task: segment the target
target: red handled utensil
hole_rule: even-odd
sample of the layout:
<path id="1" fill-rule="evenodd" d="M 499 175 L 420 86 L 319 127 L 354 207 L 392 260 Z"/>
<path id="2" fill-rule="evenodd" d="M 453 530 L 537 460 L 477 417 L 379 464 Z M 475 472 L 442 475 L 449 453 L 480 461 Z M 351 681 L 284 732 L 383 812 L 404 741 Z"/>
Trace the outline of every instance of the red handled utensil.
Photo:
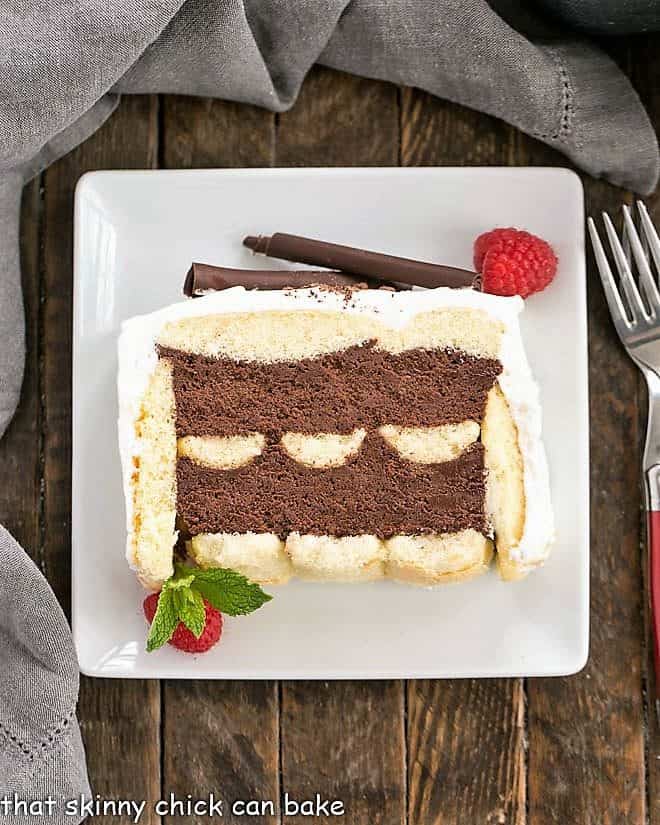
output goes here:
<path id="1" fill-rule="evenodd" d="M 609 244 L 618 276 L 618 284 L 611 268 L 592 217 L 588 219 L 588 226 L 596 261 L 613 322 L 620 339 L 629 355 L 645 376 L 648 389 L 648 410 L 647 431 L 642 466 L 647 515 L 648 579 L 649 584 L 656 695 L 656 710 L 660 718 L 660 292 L 658 288 L 658 278 L 660 274 L 660 240 L 644 204 L 638 201 L 639 232 L 628 206 L 623 206 L 623 231 L 621 242 L 607 213 L 602 215 Z"/>

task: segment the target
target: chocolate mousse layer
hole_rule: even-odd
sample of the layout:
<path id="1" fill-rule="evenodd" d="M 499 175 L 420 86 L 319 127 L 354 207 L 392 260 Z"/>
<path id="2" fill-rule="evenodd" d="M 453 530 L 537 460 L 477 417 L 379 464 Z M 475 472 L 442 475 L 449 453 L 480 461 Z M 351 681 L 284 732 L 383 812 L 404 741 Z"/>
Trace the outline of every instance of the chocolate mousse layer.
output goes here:
<path id="1" fill-rule="evenodd" d="M 377 349 L 372 342 L 314 358 L 272 363 L 240 362 L 225 358 L 216 359 L 172 349 L 160 348 L 159 355 L 172 361 L 177 436 L 238 435 L 254 432 L 276 437 L 287 431 L 311 434 L 320 432 L 347 433 L 358 427 L 374 429 L 383 424 L 416 427 L 424 427 L 482 419 L 488 392 L 501 371 L 499 360 L 473 357 L 458 351 L 413 349 L 395 354 Z"/>
<path id="2" fill-rule="evenodd" d="M 234 470 L 215 470 L 198 465 L 184 457 L 177 462 L 178 513 L 191 534 L 216 533 L 272 532 L 284 539 L 291 533 L 343 536 L 370 534 L 386 539 L 398 534 L 451 533 L 470 528 L 486 534 L 488 529 L 484 508 L 485 492 L 484 449 L 480 443 L 474 444 L 455 460 L 433 465 L 416 464 L 402 459 L 377 433 L 369 433 L 356 456 L 342 466 L 323 470 L 307 468 L 290 458 L 277 443 L 268 444 L 262 454 L 246 465 Z"/>

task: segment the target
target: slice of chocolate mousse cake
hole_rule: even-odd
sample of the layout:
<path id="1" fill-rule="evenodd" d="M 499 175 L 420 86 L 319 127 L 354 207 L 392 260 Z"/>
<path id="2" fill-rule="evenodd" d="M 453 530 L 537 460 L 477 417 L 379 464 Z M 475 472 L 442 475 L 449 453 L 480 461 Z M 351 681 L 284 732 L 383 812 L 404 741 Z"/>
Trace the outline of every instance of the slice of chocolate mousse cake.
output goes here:
<path id="1" fill-rule="evenodd" d="M 364 581 L 387 578 L 424 585 L 466 578 L 486 571 L 495 551 L 502 578 L 518 579 L 545 560 L 554 535 L 545 456 L 540 438 L 540 406 L 518 329 L 521 299 L 493 297 L 466 288 L 400 292 L 374 289 L 311 288 L 256 292 L 235 287 L 125 322 L 119 344 L 119 430 L 127 510 L 128 560 L 145 586 L 157 590 L 172 573 L 174 548 L 181 532 L 190 556 L 201 567 L 230 567 L 261 583 L 283 583 L 293 576 L 321 580 Z"/>

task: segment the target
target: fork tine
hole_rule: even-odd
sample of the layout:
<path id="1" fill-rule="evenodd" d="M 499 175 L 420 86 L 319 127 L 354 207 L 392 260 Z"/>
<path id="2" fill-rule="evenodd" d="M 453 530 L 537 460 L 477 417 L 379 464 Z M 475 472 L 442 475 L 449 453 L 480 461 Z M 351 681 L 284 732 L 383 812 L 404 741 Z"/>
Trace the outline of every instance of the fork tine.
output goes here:
<path id="1" fill-rule="evenodd" d="M 632 323 L 635 324 L 640 320 L 640 316 L 646 317 L 647 313 L 642 301 L 624 252 L 609 215 L 603 211 L 602 215 L 611 248 L 620 278 L 621 285 L 626 296 L 631 316 Z"/>
<path id="2" fill-rule="evenodd" d="M 654 317 L 660 310 L 660 295 L 641 242 L 628 207 L 623 205 L 624 226 L 626 230 L 626 234 L 636 263 L 639 275 L 639 280 L 653 315 Z"/>
<path id="3" fill-rule="evenodd" d="M 632 261 L 630 240 L 629 239 L 626 225 L 624 224 L 621 241 L 622 246 L 626 260 L 630 266 Z"/>
<path id="4" fill-rule="evenodd" d="M 647 245 L 650 251 L 658 271 L 660 274 L 660 239 L 656 230 L 649 216 L 645 204 L 641 201 L 637 201 L 637 205 L 640 217 L 642 231 Z"/>
<path id="5" fill-rule="evenodd" d="M 588 228 L 592 243 L 595 258 L 601 279 L 605 295 L 615 327 L 622 335 L 629 329 L 630 325 L 619 291 L 616 284 L 593 219 L 588 217 Z"/>
<path id="6" fill-rule="evenodd" d="M 642 224 L 642 209 L 639 207 L 643 207 L 644 205 L 640 200 L 637 203 L 640 217 L 639 224 L 642 230 L 640 237 L 641 242 L 644 253 L 648 261 L 651 262 L 651 256 L 648 239 L 645 228 Z"/>

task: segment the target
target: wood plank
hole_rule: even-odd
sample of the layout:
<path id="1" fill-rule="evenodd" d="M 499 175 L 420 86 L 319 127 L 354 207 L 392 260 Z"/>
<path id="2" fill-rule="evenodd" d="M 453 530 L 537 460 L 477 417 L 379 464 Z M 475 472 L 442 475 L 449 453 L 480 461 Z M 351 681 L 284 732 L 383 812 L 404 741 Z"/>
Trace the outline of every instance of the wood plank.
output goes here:
<path id="1" fill-rule="evenodd" d="M 421 91 L 405 88 L 401 94 L 402 113 L 401 124 L 401 165 L 423 166 L 427 165 L 450 166 L 492 165 L 507 165 L 513 161 L 515 130 L 502 121 L 447 101 L 441 100 Z"/>
<path id="2" fill-rule="evenodd" d="M 405 769 L 404 694 L 402 682 L 348 682 L 283 682 L 282 687 L 282 766 L 283 790 L 296 800 L 310 799 L 316 792 L 326 799 L 339 799 L 345 803 L 347 821 L 354 825 L 399 825 L 405 821 Z M 306 80 L 297 103 L 292 110 L 279 118 L 276 153 L 277 165 L 396 165 L 398 161 L 398 93 L 396 87 L 321 69 L 314 69 Z M 298 825 L 311 819 L 301 815 L 283 815 L 286 825 Z M 331 822 L 336 818 L 321 817 L 320 822 Z"/>
<path id="3" fill-rule="evenodd" d="M 448 825 L 452 823 L 524 823 L 526 798 L 524 735 L 524 692 L 522 680 L 424 680 L 408 683 L 408 749 L 409 793 L 408 822 L 412 825 Z M 401 165 L 506 165 L 513 160 L 514 131 L 502 122 L 415 90 L 404 90 L 402 95 Z"/>
<path id="4" fill-rule="evenodd" d="M 530 822 L 539 825 L 561 822 L 642 825 L 646 816 L 642 691 L 642 646 L 639 493 L 638 473 L 639 415 L 638 372 L 622 348 L 612 326 L 593 258 L 588 250 L 588 291 L 591 481 L 591 624 L 590 655 L 587 667 L 576 677 L 528 680 L 528 808 Z M 602 209 L 616 216 L 629 193 L 583 174 L 587 214 L 598 215 Z M 562 155 L 518 132 L 514 157 L 517 163 L 535 165 L 571 165 Z M 625 55 L 618 55 L 625 66 Z"/>
<path id="5" fill-rule="evenodd" d="M 25 187 L 22 200 L 21 221 L 21 265 L 26 327 L 26 364 L 20 403 L 16 414 L 6 433 L 0 442 L 0 478 L 9 481 L 0 487 L 0 523 L 8 529 L 40 567 L 42 562 L 40 543 L 40 425 L 41 409 L 39 387 L 39 316 L 41 201 L 41 181 L 40 177 Z"/>
<path id="6" fill-rule="evenodd" d="M 161 144 L 161 165 L 167 168 L 249 167 L 271 166 L 274 158 L 275 116 L 266 110 L 248 105 L 205 98 L 195 98 L 171 95 L 162 97 L 161 122 L 164 127 Z"/>
<path id="7" fill-rule="evenodd" d="M 389 166 L 398 164 L 399 125 L 394 115 L 398 102 L 398 90 L 395 86 L 349 75 L 316 66 L 307 77 L 295 106 L 289 111 L 279 116 L 276 146 L 276 166 Z"/>
<path id="8" fill-rule="evenodd" d="M 71 442 L 72 215 L 74 187 L 81 174 L 92 169 L 154 166 L 157 149 L 157 99 L 148 97 L 125 98 L 116 114 L 90 139 L 45 172 L 43 285 L 42 292 L 43 488 L 43 556 L 46 573 L 61 603 L 69 609 Z M 79 717 L 87 750 L 89 774 L 95 792 L 110 798 L 155 800 L 160 796 L 160 699 L 158 683 L 141 681 L 97 680 L 82 678 Z M 146 812 L 141 822 L 152 825 L 159 819 Z"/>
<path id="9" fill-rule="evenodd" d="M 591 634 L 589 663 L 579 675 L 567 678 L 530 680 L 528 691 L 529 735 L 529 808 L 531 821 L 539 825 L 563 821 L 642 824 L 645 818 L 643 715 L 641 685 L 642 645 L 639 495 L 637 455 L 638 433 L 638 375 L 615 336 L 592 258 L 589 254 L 589 311 L 591 438 Z M 598 214 L 602 208 L 616 215 L 626 193 L 606 184 L 585 178 L 586 205 L 589 214 Z"/>
<path id="10" fill-rule="evenodd" d="M 524 692 L 522 679 L 509 680 L 426 680 L 410 681 L 408 689 L 409 807 L 407 820 L 413 825 L 431 823 L 525 823 Z"/>
<path id="11" fill-rule="evenodd" d="M 402 684 L 398 681 L 377 681 L 311 682 L 298 681 L 282 683 L 282 752 L 283 788 L 290 798 L 290 810 L 283 809 L 283 822 L 288 824 L 309 822 L 311 817 L 296 813 L 295 805 L 314 800 L 317 793 L 326 801 L 344 803 L 346 820 L 353 825 L 398 825 L 405 822 L 405 739 Z M 326 816 L 320 818 L 321 822 L 341 821 L 340 817 Z"/>
<path id="12" fill-rule="evenodd" d="M 171 682 L 163 683 L 164 720 L 163 731 L 163 787 L 181 797 L 206 798 L 211 791 L 231 804 L 238 800 L 262 800 L 275 802 L 275 815 L 249 817 L 251 824 L 279 822 L 279 698 L 277 682 Z M 272 166 L 275 126 L 275 116 L 263 110 L 231 103 L 181 97 L 164 97 L 162 106 L 163 148 L 161 159 L 165 167 L 250 166 Z M 223 822 L 244 822 L 246 817 L 234 816 L 226 807 Z M 164 818 L 167 823 L 189 823 L 188 817 L 178 815 Z M 212 821 L 208 817 L 198 816 L 194 822 Z"/>
<path id="13" fill-rule="evenodd" d="M 645 690 L 647 724 L 646 761 L 647 783 L 647 813 L 650 825 L 660 825 L 660 717 L 654 701 L 655 692 L 659 689 L 655 679 L 653 661 L 653 641 L 650 627 L 648 606 L 650 602 L 648 587 L 646 557 L 643 553 L 642 565 L 644 576 L 644 595 L 642 607 L 645 621 Z M 660 87 L 657 81 L 660 71 L 660 44 L 657 37 L 647 35 L 637 37 L 630 52 L 628 69 L 632 82 L 639 93 L 657 133 L 660 134 Z M 657 190 L 654 194 L 644 199 L 656 228 L 660 228 L 660 194 Z M 646 420 L 646 396 L 643 390 L 640 405 L 640 436 L 643 436 Z M 645 384 L 641 378 L 640 384 Z"/>
<path id="14" fill-rule="evenodd" d="M 163 682 L 164 719 L 163 730 L 163 785 L 166 796 L 171 792 L 184 800 L 189 793 L 194 799 L 207 800 L 211 793 L 226 802 L 222 821 L 229 823 L 251 822 L 260 825 L 273 825 L 279 821 L 279 701 L 276 681 L 183 682 Z M 272 802 L 274 812 L 246 817 L 232 811 L 232 806 L 239 801 L 246 803 L 253 800 Z M 190 823 L 190 817 L 179 813 L 162 818 L 164 823 Z M 195 823 L 218 822 L 213 818 L 199 815 L 194 818 Z"/>

